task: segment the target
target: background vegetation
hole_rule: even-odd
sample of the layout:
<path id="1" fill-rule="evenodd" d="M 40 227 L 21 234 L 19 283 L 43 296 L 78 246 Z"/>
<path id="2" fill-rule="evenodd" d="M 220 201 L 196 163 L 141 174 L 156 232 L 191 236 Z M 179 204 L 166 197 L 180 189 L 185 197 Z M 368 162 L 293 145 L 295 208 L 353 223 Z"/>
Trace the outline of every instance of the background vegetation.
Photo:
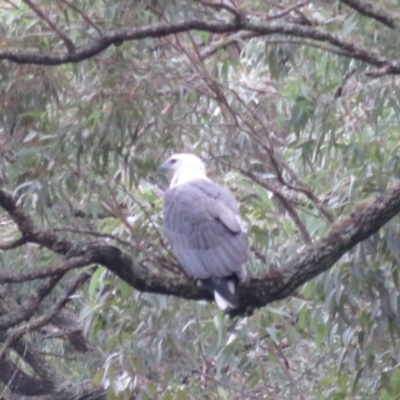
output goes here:
<path id="1" fill-rule="evenodd" d="M 400 187 L 396 180 L 400 173 L 399 1 L 297 1 L 231 0 L 212 1 L 60 0 L 5 0 L 0 3 L 0 327 L 0 399 L 178 399 L 367 399 L 392 400 L 400 398 L 400 299 L 399 287 L 400 239 Z M 169 182 L 155 172 L 160 162 L 176 151 L 195 152 L 207 162 L 211 178 L 228 185 L 239 199 L 251 250 L 248 272 L 251 278 L 240 291 L 240 308 L 225 317 L 203 291 L 181 273 L 162 233 L 162 194 Z"/>

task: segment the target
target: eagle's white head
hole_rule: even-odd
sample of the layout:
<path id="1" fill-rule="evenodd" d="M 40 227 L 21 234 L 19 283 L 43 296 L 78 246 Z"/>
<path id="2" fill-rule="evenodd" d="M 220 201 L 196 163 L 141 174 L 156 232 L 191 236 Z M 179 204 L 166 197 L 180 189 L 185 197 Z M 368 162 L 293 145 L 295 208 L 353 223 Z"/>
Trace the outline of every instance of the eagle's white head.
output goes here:
<path id="1" fill-rule="evenodd" d="M 159 167 L 159 171 L 166 172 L 172 172 L 173 176 L 170 184 L 170 188 L 174 187 L 178 185 L 182 184 L 194 179 L 208 179 L 206 173 L 206 169 L 205 165 L 201 159 L 193 154 L 187 153 L 179 153 L 173 155 Z"/>

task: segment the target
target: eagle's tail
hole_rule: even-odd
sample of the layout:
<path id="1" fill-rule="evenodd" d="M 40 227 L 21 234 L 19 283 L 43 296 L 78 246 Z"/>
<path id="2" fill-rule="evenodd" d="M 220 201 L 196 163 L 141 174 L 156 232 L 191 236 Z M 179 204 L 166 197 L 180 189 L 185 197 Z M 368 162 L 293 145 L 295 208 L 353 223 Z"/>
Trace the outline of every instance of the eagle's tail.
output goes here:
<path id="1" fill-rule="evenodd" d="M 226 278 L 215 279 L 217 278 L 210 278 L 202 280 L 201 281 L 204 287 L 214 294 L 214 297 L 217 305 L 221 310 L 225 310 L 229 308 L 237 308 L 238 306 L 237 288 L 239 281 L 237 275 L 233 275 Z"/>

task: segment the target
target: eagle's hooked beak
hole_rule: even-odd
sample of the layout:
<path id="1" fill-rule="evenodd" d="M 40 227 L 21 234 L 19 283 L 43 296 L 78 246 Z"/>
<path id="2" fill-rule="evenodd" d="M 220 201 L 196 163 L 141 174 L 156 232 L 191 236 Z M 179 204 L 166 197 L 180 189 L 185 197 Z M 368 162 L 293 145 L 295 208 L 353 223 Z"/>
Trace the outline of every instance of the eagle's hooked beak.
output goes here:
<path id="1" fill-rule="evenodd" d="M 168 161 L 165 161 L 165 162 L 161 164 L 158 168 L 158 173 L 164 173 L 170 170 L 170 166 Z"/>

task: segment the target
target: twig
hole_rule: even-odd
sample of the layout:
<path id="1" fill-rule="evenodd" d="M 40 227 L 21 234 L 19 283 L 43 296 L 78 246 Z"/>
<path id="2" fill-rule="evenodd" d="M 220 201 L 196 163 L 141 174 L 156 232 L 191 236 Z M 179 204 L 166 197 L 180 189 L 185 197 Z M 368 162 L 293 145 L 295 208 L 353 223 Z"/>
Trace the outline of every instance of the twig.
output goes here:
<path id="1" fill-rule="evenodd" d="M 282 193 L 271 185 L 268 184 L 265 180 L 258 177 L 252 173 L 244 170 L 240 168 L 235 168 L 239 171 L 246 176 L 266 189 L 274 193 L 276 197 L 280 200 L 282 204 L 288 212 L 290 216 L 300 232 L 304 242 L 310 244 L 312 241 L 310 236 L 305 226 L 301 220 L 296 210 L 292 206 Z"/>
<path id="2" fill-rule="evenodd" d="M 227 11 L 235 16 L 236 21 L 240 21 L 243 17 L 243 15 L 235 8 L 223 2 L 217 3 L 202 0 L 198 0 L 200 4 L 204 5 L 204 6 L 213 8 L 218 10 L 223 9 Z"/>
<path id="3" fill-rule="evenodd" d="M 76 361 L 77 359 L 77 357 L 68 357 L 64 355 L 51 352 L 48 352 L 42 351 L 37 353 L 46 357 L 51 357 L 60 358 L 67 361 Z"/>
<path id="4" fill-rule="evenodd" d="M 267 15 L 266 20 L 268 21 L 272 20 L 279 19 L 287 15 L 293 11 L 310 3 L 310 1 L 308 0 L 304 1 L 301 1 L 289 7 L 278 13 L 270 15 Z"/>
<path id="5" fill-rule="evenodd" d="M 5 2 L 9 4 L 15 9 L 19 9 L 19 7 L 10 0 L 4 0 Z"/>
<path id="6" fill-rule="evenodd" d="M 138 206 L 143 213 L 154 230 L 158 238 L 161 245 L 164 249 L 168 251 L 168 248 L 159 230 L 155 224 L 152 217 L 151 216 L 144 206 L 142 205 L 140 201 L 133 196 L 125 187 L 126 186 L 122 186 L 122 189 L 127 196 Z"/>
<path id="7" fill-rule="evenodd" d="M 277 158 L 268 133 L 264 139 L 268 140 L 268 145 L 262 142 L 254 131 L 254 122 L 250 124 L 244 119 L 242 119 L 252 133 L 251 136 L 255 140 L 263 147 L 268 154 L 272 165 L 274 168 L 278 179 L 282 184 L 295 191 L 304 193 L 314 204 L 319 211 L 330 223 L 334 222 L 335 218 L 323 204 L 319 200 L 310 189 L 284 160 Z M 251 114 L 253 120 L 258 121 L 261 126 L 263 127 L 265 132 L 269 131 L 263 122 L 259 117 L 243 100 L 235 90 L 230 90 L 231 92 L 247 111 Z M 294 181 L 299 186 L 295 187 L 284 179 L 282 173 L 281 168 L 286 170 Z M 283 204 L 285 208 L 288 203 L 284 202 Z M 277 195 L 280 199 L 282 195 L 281 193 Z M 289 209 L 288 212 L 296 218 Z M 271 190 L 277 194 L 276 190 Z"/>
<path id="8" fill-rule="evenodd" d="M 228 47 L 236 43 L 240 43 L 240 41 L 248 40 L 253 38 L 260 37 L 260 35 L 244 31 L 246 32 L 242 32 L 236 33 L 227 37 L 224 37 L 217 41 L 207 46 L 201 48 L 199 52 L 201 60 L 204 60 L 220 50 Z"/>
<path id="9" fill-rule="evenodd" d="M 47 268 L 30 272 L 20 273 L 0 273 L 0 284 L 9 283 L 18 283 L 40 279 L 46 278 L 57 275 L 65 273 L 73 269 L 81 268 L 90 264 L 90 257 L 86 256 L 82 256 L 80 257 L 76 257 L 63 260 L 59 263 L 54 266 Z"/>
<path id="10" fill-rule="evenodd" d="M 292 375 L 290 372 L 289 364 L 281 349 L 279 347 L 275 341 L 273 342 L 274 346 L 283 360 L 283 363 L 281 360 L 269 346 L 269 351 L 273 354 L 275 355 L 276 360 L 277 360 L 288 379 L 292 387 L 297 389 L 300 400 L 306 400 L 298 387 L 298 386 L 294 380 Z"/>
<path id="11" fill-rule="evenodd" d="M 69 232 L 76 233 L 84 235 L 88 235 L 96 237 L 105 238 L 113 240 L 122 245 L 128 247 L 133 248 L 133 246 L 131 242 L 124 240 L 120 238 L 115 235 L 102 233 L 90 230 L 84 230 L 72 228 L 54 228 L 53 231 L 56 232 Z"/>
<path id="12" fill-rule="evenodd" d="M 38 7 L 30 0 L 21 0 L 27 5 L 41 18 L 49 25 L 51 29 L 53 29 L 62 40 L 67 48 L 69 53 L 71 53 L 71 54 L 75 52 L 75 46 L 74 44 L 68 36 L 49 19 L 43 11 Z"/>
<path id="13" fill-rule="evenodd" d="M 103 33 L 101 28 L 94 22 L 84 13 L 77 7 L 72 3 L 67 0 L 60 0 L 64 3 L 71 8 L 77 13 L 85 20 L 87 24 L 93 27 L 98 33 L 100 35 Z"/>

